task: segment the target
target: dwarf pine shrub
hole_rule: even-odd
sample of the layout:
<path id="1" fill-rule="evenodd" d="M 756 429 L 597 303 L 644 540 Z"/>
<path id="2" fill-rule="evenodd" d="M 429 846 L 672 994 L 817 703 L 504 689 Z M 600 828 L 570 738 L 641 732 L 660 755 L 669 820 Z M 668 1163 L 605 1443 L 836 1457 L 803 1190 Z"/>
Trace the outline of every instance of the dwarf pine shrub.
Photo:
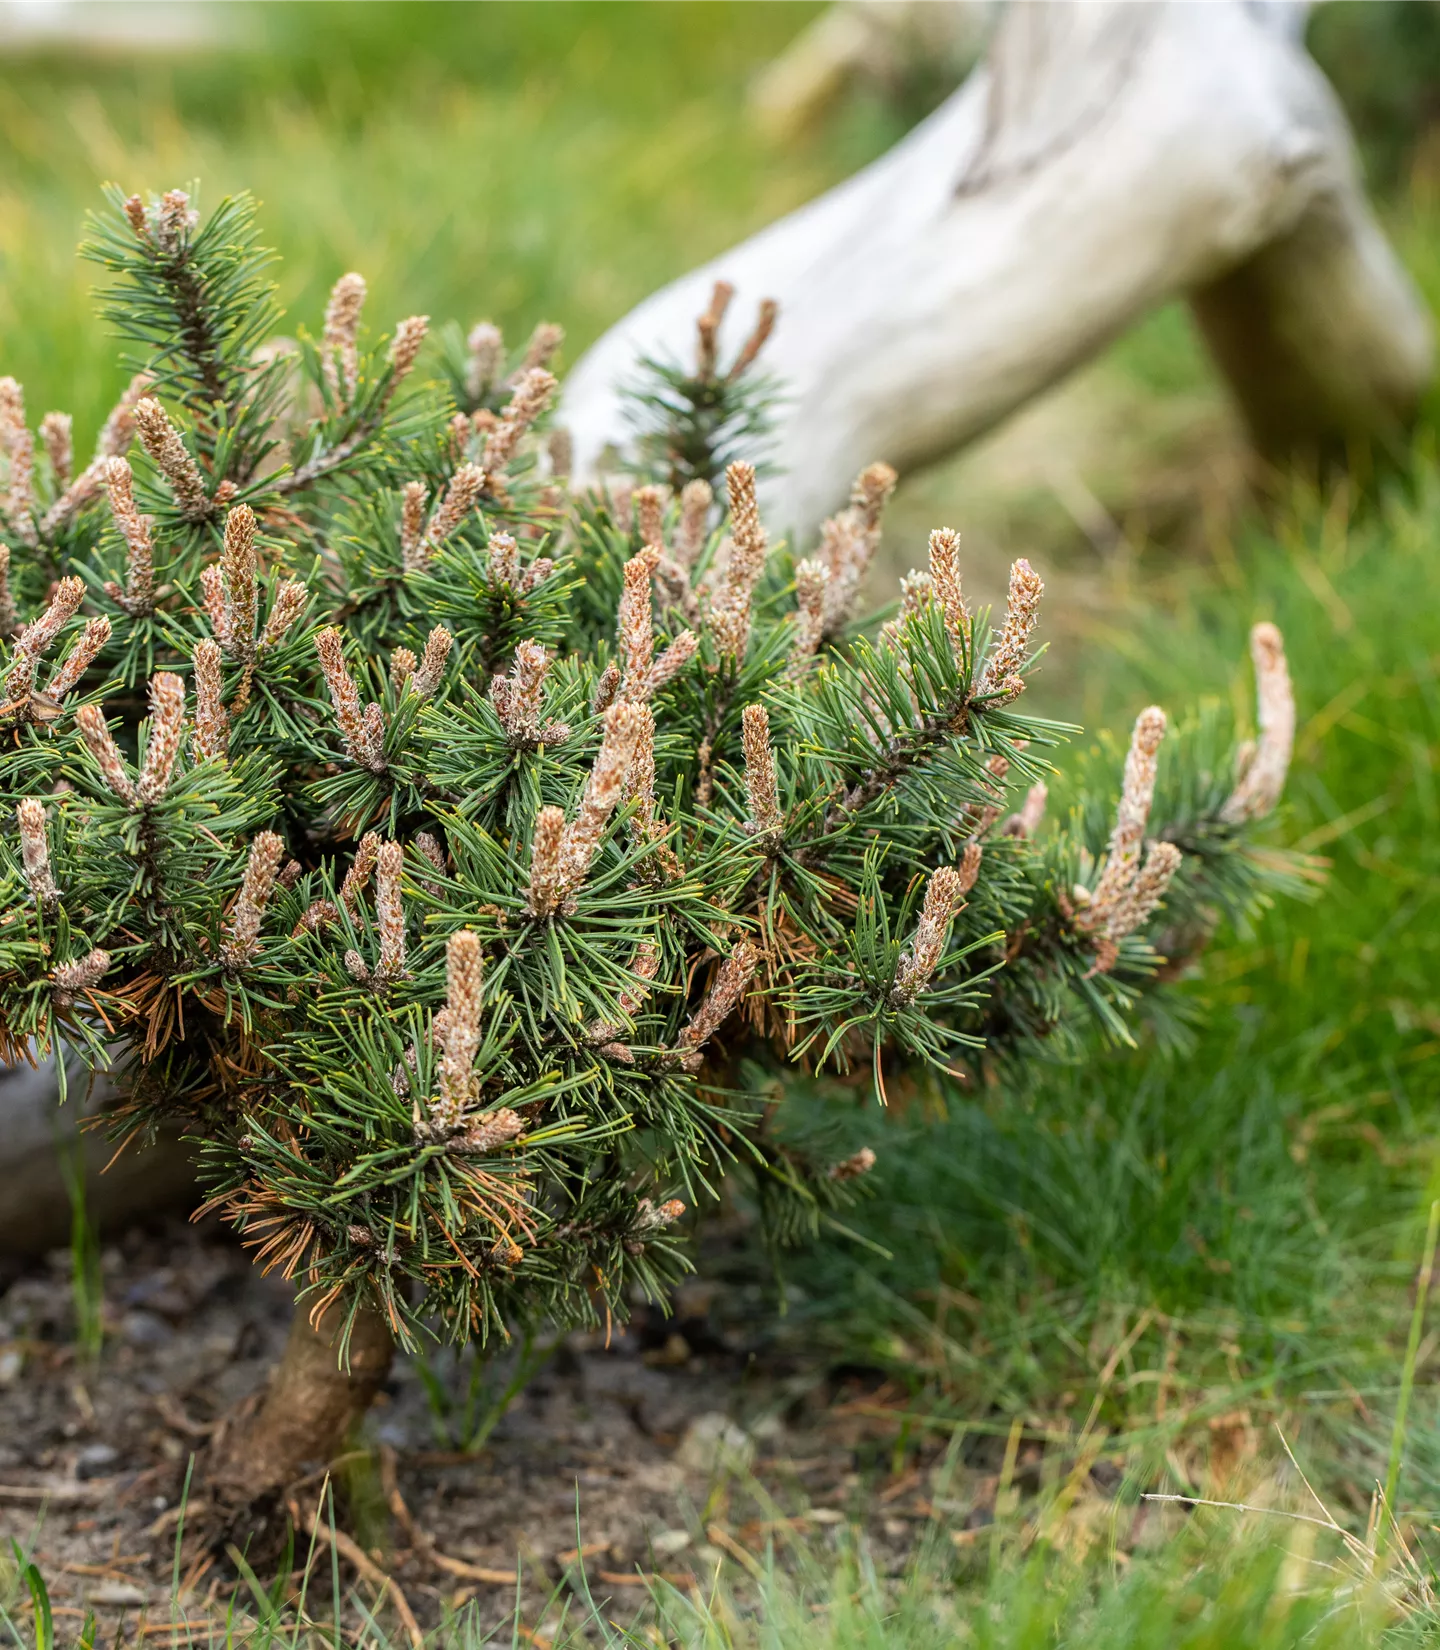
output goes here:
<path id="1" fill-rule="evenodd" d="M 176 1124 L 195 1142 L 208 1201 L 335 1331 L 342 1357 L 364 1322 L 406 1347 L 430 1335 L 481 1343 L 518 1321 L 600 1322 L 665 1289 L 684 1268 L 684 1214 L 744 1176 L 781 1230 L 799 1231 L 862 1188 L 870 1152 L 831 1162 L 788 1143 L 779 1122 L 793 1074 L 856 1070 L 883 1095 L 885 1063 L 932 1063 L 979 1078 L 1100 1033 L 1118 1039 L 1221 922 L 1245 917 L 1295 870 L 1251 841 L 1284 782 L 1295 717 L 1279 632 L 1258 626 L 1259 738 L 1239 751 L 1213 716 L 1168 739 L 1162 711 L 1141 713 L 1118 788 L 1047 821 L 1046 781 L 1066 728 L 1025 713 L 1043 585 L 1020 560 L 999 623 L 967 604 L 957 535 L 941 529 L 883 625 L 858 613 L 895 473 L 873 464 L 803 559 L 770 539 L 738 441 L 764 430 L 752 369 L 774 307 L 727 366 L 716 343 L 729 291 L 701 319 L 694 368 L 651 363 L 637 402 L 655 484 L 575 488 L 553 408 L 559 328 L 541 326 L 517 357 L 491 325 L 430 337 L 425 316 L 370 335 L 361 276 L 342 275 L 318 330 L 286 338 L 247 199 L 225 200 L 207 220 L 176 190 L 151 203 L 117 194 L 84 250 L 108 275 L 102 311 L 128 347 L 133 380 L 82 468 L 63 413 L 30 428 L 19 384 L 0 380 L 4 547 L 0 554 L 1 779 L 11 826 L 0 843 L 0 1038 L 11 1061 L 66 1045 L 121 1086 L 110 1126 L 133 1146 Z"/>

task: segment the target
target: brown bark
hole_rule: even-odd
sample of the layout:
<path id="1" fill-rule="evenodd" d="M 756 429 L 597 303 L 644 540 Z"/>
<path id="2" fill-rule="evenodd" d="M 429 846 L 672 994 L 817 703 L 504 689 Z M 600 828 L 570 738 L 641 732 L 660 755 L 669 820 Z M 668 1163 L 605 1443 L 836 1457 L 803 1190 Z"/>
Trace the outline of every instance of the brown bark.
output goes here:
<path id="1" fill-rule="evenodd" d="M 343 1368 L 339 1343 L 345 1313 L 333 1305 L 313 1327 L 304 1303 L 296 1307 L 284 1355 L 258 1405 L 235 1417 L 215 1439 L 207 1474 L 212 1495 L 231 1506 L 278 1494 L 312 1470 L 322 1469 L 340 1454 L 352 1430 L 365 1414 L 388 1373 L 395 1348 L 386 1320 L 372 1307 L 362 1307 L 355 1319 Z"/>

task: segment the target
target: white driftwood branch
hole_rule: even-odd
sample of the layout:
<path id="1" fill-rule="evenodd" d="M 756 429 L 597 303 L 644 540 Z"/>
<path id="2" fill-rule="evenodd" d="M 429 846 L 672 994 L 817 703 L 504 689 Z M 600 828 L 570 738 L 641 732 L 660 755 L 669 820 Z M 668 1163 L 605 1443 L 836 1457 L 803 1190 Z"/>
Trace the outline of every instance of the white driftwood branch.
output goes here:
<path id="1" fill-rule="evenodd" d="M 958 84 L 980 57 L 994 21 L 995 0 L 835 0 L 763 71 L 752 88 L 750 101 L 764 127 L 775 136 L 790 136 L 816 121 L 853 82 L 860 81 L 892 93 L 923 71 L 943 83 Z"/>
<path id="2" fill-rule="evenodd" d="M 194 1206 L 198 1199 L 190 1155 L 178 1141 L 168 1136 L 150 1148 L 128 1150 L 105 1172 L 116 1150 L 103 1130 L 84 1130 L 80 1125 L 114 1099 L 114 1088 L 102 1076 L 91 1085 L 79 1067 L 72 1071 L 67 1102 L 61 1106 L 53 1059 L 33 1067 L 24 1063 L 11 1067 L 0 1065 L 0 1255 L 33 1255 L 68 1244 L 71 1233 L 71 1207 L 61 1153 L 69 1153 L 84 1173 L 86 1218 L 108 1227 Z"/>
<path id="3" fill-rule="evenodd" d="M 982 55 L 1004 0 L 833 0 L 755 80 L 749 100 L 763 126 L 775 136 L 790 136 L 812 124 L 855 82 L 892 95 L 903 94 L 906 84 L 923 78 L 957 86 Z M 1265 13 L 1265 25 L 1300 41 L 1311 8 L 1310 0 L 1247 0 L 1251 13 Z"/>
<path id="4" fill-rule="evenodd" d="M 972 441 L 1167 299 L 1187 294 L 1260 446 L 1271 454 L 1333 447 L 1354 437 L 1386 440 L 1403 430 L 1432 374 L 1431 321 L 1365 202 L 1352 142 L 1332 90 L 1298 41 L 1298 8 L 1174 0 L 1102 4 L 1014 4 L 1003 13 L 985 60 L 956 95 L 889 153 L 846 183 L 652 296 L 608 332 L 577 365 L 566 388 L 563 415 L 575 438 L 578 475 L 589 478 L 624 424 L 617 390 L 643 353 L 689 358 L 695 321 L 719 276 L 737 287 L 742 315 L 763 295 L 779 299 L 782 320 L 765 359 L 791 397 L 778 411 L 777 475 L 766 504 L 779 524 L 806 531 L 841 500 L 855 472 L 878 457 L 908 471 Z"/>

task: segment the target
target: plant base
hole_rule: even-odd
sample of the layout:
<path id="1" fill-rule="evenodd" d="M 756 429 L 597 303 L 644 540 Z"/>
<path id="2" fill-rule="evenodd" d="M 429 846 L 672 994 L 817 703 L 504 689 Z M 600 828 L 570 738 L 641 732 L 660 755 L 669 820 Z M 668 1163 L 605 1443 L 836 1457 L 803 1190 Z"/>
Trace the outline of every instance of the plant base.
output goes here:
<path id="1" fill-rule="evenodd" d="M 265 1393 L 224 1422 L 213 1440 L 205 1474 L 207 1493 L 214 1506 L 234 1508 L 277 1497 L 308 1473 L 323 1468 L 340 1454 L 353 1428 L 363 1418 L 390 1369 L 395 1345 L 386 1320 L 373 1309 L 362 1309 L 353 1324 L 345 1366 L 341 1366 L 339 1344 L 344 1314 L 333 1306 L 313 1325 L 303 1305 L 296 1307 L 286 1349 Z"/>

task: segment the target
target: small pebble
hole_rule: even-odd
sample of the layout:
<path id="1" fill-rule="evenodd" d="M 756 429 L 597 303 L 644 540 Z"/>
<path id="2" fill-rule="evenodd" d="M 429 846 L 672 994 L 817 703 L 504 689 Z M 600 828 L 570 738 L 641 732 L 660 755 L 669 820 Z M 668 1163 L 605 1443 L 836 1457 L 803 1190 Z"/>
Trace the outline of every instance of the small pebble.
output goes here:
<path id="1" fill-rule="evenodd" d="M 142 1589 L 131 1584 L 116 1582 L 106 1582 L 89 1591 L 86 1597 L 91 1604 L 109 1606 L 134 1606 L 143 1605 L 148 1597 Z"/>
<path id="2" fill-rule="evenodd" d="M 102 1443 L 96 1443 L 83 1448 L 77 1457 L 75 1470 L 77 1479 L 82 1481 L 104 1476 L 119 1458 L 119 1452 L 112 1446 Z"/>
<path id="3" fill-rule="evenodd" d="M 684 1337 L 676 1332 L 667 1337 L 663 1347 L 649 1351 L 644 1354 L 643 1361 L 651 1367 L 679 1367 L 689 1362 L 692 1356 L 692 1349 Z"/>
<path id="4" fill-rule="evenodd" d="M 675 1461 L 684 1471 L 711 1476 L 720 1472 L 745 1473 L 754 1458 L 754 1444 L 745 1432 L 721 1412 L 705 1412 L 691 1422 L 675 1452 Z"/>
<path id="5" fill-rule="evenodd" d="M 174 1338 L 174 1332 L 170 1325 L 157 1315 L 148 1311 L 137 1310 L 126 1313 L 122 1323 L 122 1335 L 125 1341 L 134 1346 L 156 1346 L 168 1343 Z"/>

